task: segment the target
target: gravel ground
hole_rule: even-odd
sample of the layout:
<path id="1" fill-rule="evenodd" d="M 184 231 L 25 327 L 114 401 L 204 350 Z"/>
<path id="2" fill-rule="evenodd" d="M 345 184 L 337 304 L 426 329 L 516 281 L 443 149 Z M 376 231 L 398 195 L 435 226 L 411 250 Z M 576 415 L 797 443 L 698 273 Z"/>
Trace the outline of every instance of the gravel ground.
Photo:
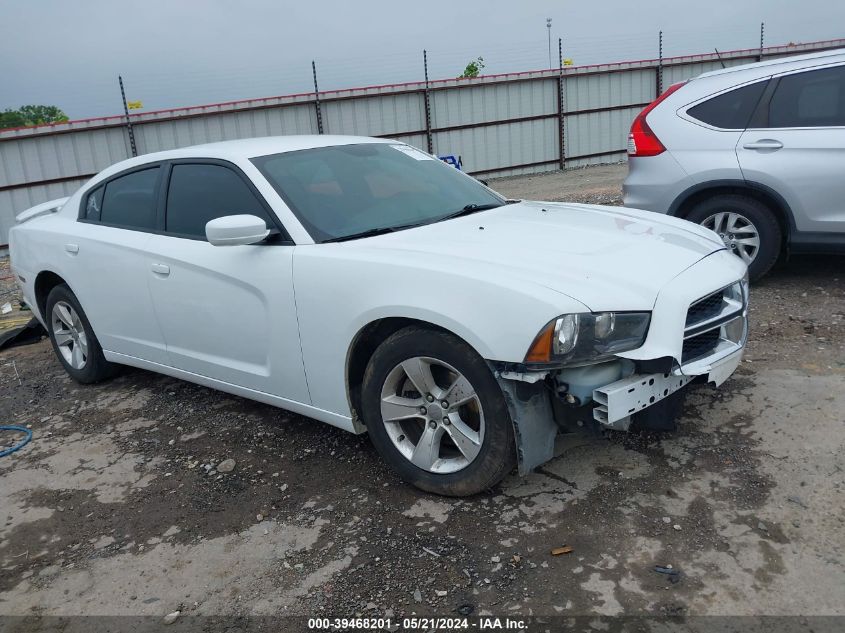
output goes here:
<path id="1" fill-rule="evenodd" d="M 489 184 L 494 189 L 512 198 L 551 201 L 561 201 L 610 205 L 622 205 L 621 183 L 625 176 L 627 168 L 626 164 L 608 164 L 528 176 L 509 177 L 491 180 Z"/>
<path id="2" fill-rule="evenodd" d="M 490 493 L 459 501 L 423 494 L 401 483 L 381 462 L 365 436 L 355 436 L 287 412 L 144 371 L 129 370 L 105 385 L 80 386 L 67 379 L 46 341 L 0 353 L 0 420 L 31 426 L 35 439 L 23 450 L 0 460 L 0 615 L 146 615 L 159 619 L 170 613 L 237 616 L 282 615 L 382 616 L 488 614 L 519 616 L 706 615 L 845 615 L 845 482 L 842 475 L 845 464 L 845 284 L 843 258 L 807 257 L 783 265 L 752 289 L 751 336 L 746 361 L 722 388 L 697 387 L 688 396 L 678 432 L 654 434 L 561 437 L 556 458 L 526 478 L 511 476 Z M 602 202 L 618 201 L 619 167 L 499 180 L 492 186 L 511 196 Z"/>

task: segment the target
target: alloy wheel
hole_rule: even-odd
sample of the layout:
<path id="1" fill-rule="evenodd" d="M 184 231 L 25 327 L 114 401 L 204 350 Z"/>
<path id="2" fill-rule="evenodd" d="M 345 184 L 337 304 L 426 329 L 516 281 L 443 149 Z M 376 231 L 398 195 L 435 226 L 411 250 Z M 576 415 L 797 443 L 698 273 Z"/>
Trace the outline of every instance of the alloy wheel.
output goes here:
<path id="1" fill-rule="evenodd" d="M 739 213 L 726 211 L 713 214 L 702 221 L 701 225 L 716 232 L 720 237 L 727 248 L 740 257 L 749 265 L 755 260 L 760 248 L 760 237 L 757 229 L 749 219 Z"/>
<path id="2" fill-rule="evenodd" d="M 88 343 L 84 328 L 78 314 L 70 304 L 64 301 L 58 301 L 53 305 L 51 323 L 52 331 L 58 350 L 64 359 L 73 369 L 80 370 L 84 368 L 88 357 Z"/>
<path id="3" fill-rule="evenodd" d="M 381 395 L 381 416 L 388 435 L 400 454 L 422 470 L 438 474 L 454 473 L 469 466 L 479 454 L 484 440 L 485 425 L 482 404 L 471 383 L 454 367 L 437 359 L 426 357 L 412 357 L 402 362 L 392 369 L 385 380 Z"/>

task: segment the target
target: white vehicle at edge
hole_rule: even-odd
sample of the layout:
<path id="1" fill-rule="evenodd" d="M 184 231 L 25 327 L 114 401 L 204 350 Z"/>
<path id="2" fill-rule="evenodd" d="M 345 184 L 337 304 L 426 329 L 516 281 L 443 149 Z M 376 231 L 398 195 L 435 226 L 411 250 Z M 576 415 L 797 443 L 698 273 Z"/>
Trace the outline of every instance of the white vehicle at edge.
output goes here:
<path id="1" fill-rule="evenodd" d="M 103 380 L 121 363 L 152 370 L 291 410 L 355 433 L 368 431 L 381 456 L 407 481 L 423 489 L 447 495 L 470 495 L 495 484 L 516 465 L 522 474 L 552 458 L 555 434 L 585 424 L 626 431 L 631 425 L 665 429 L 683 387 L 694 379 L 720 384 L 738 367 L 747 335 L 747 268 L 713 232 L 683 220 L 624 208 L 506 200 L 468 176 L 413 148 L 395 141 L 355 137 L 295 136 L 224 142 L 146 155 L 116 164 L 96 176 L 71 197 L 22 212 L 9 235 L 13 270 L 29 305 L 48 330 L 60 363 L 79 382 Z"/>

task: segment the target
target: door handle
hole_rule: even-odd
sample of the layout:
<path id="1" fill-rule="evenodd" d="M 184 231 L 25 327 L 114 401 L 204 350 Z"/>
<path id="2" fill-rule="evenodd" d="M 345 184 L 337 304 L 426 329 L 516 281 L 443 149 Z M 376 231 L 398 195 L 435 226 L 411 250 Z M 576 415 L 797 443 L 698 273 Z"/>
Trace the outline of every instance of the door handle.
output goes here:
<path id="1" fill-rule="evenodd" d="M 158 275 L 163 276 L 168 276 L 170 273 L 170 269 L 168 265 L 157 263 L 152 263 L 151 268 L 152 272 Z"/>
<path id="2" fill-rule="evenodd" d="M 64 245 L 64 249 L 70 254 L 74 255 L 78 254 L 79 250 L 79 246 L 76 244 L 70 243 L 68 243 Z"/>
<path id="3" fill-rule="evenodd" d="M 782 148 L 783 144 L 777 140 L 769 139 L 762 139 L 755 142 L 747 143 L 743 145 L 743 149 L 756 150 L 766 149 L 775 150 Z"/>

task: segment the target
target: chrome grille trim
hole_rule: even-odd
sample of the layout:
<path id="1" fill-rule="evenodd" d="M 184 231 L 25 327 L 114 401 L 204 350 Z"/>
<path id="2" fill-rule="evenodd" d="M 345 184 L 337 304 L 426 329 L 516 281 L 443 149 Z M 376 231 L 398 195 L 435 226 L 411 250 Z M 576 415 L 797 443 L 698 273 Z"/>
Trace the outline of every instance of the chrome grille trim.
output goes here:
<path id="1" fill-rule="evenodd" d="M 747 299 L 739 281 L 716 291 L 710 293 L 692 303 L 688 309 L 681 358 L 682 371 L 685 366 L 704 364 L 725 356 L 742 348 L 747 337 Z"/>
<path id="2" fill-rule="evenodd" d="M 694 337 L 711 330 L 732 319 L 744 310 L 743 304 L 732 299 L 727 298 L 723 298 L 723 304 L 720 310 L 715 316 L 696 323 L 685 328 L 684 336 L 685 340 Z"/>

